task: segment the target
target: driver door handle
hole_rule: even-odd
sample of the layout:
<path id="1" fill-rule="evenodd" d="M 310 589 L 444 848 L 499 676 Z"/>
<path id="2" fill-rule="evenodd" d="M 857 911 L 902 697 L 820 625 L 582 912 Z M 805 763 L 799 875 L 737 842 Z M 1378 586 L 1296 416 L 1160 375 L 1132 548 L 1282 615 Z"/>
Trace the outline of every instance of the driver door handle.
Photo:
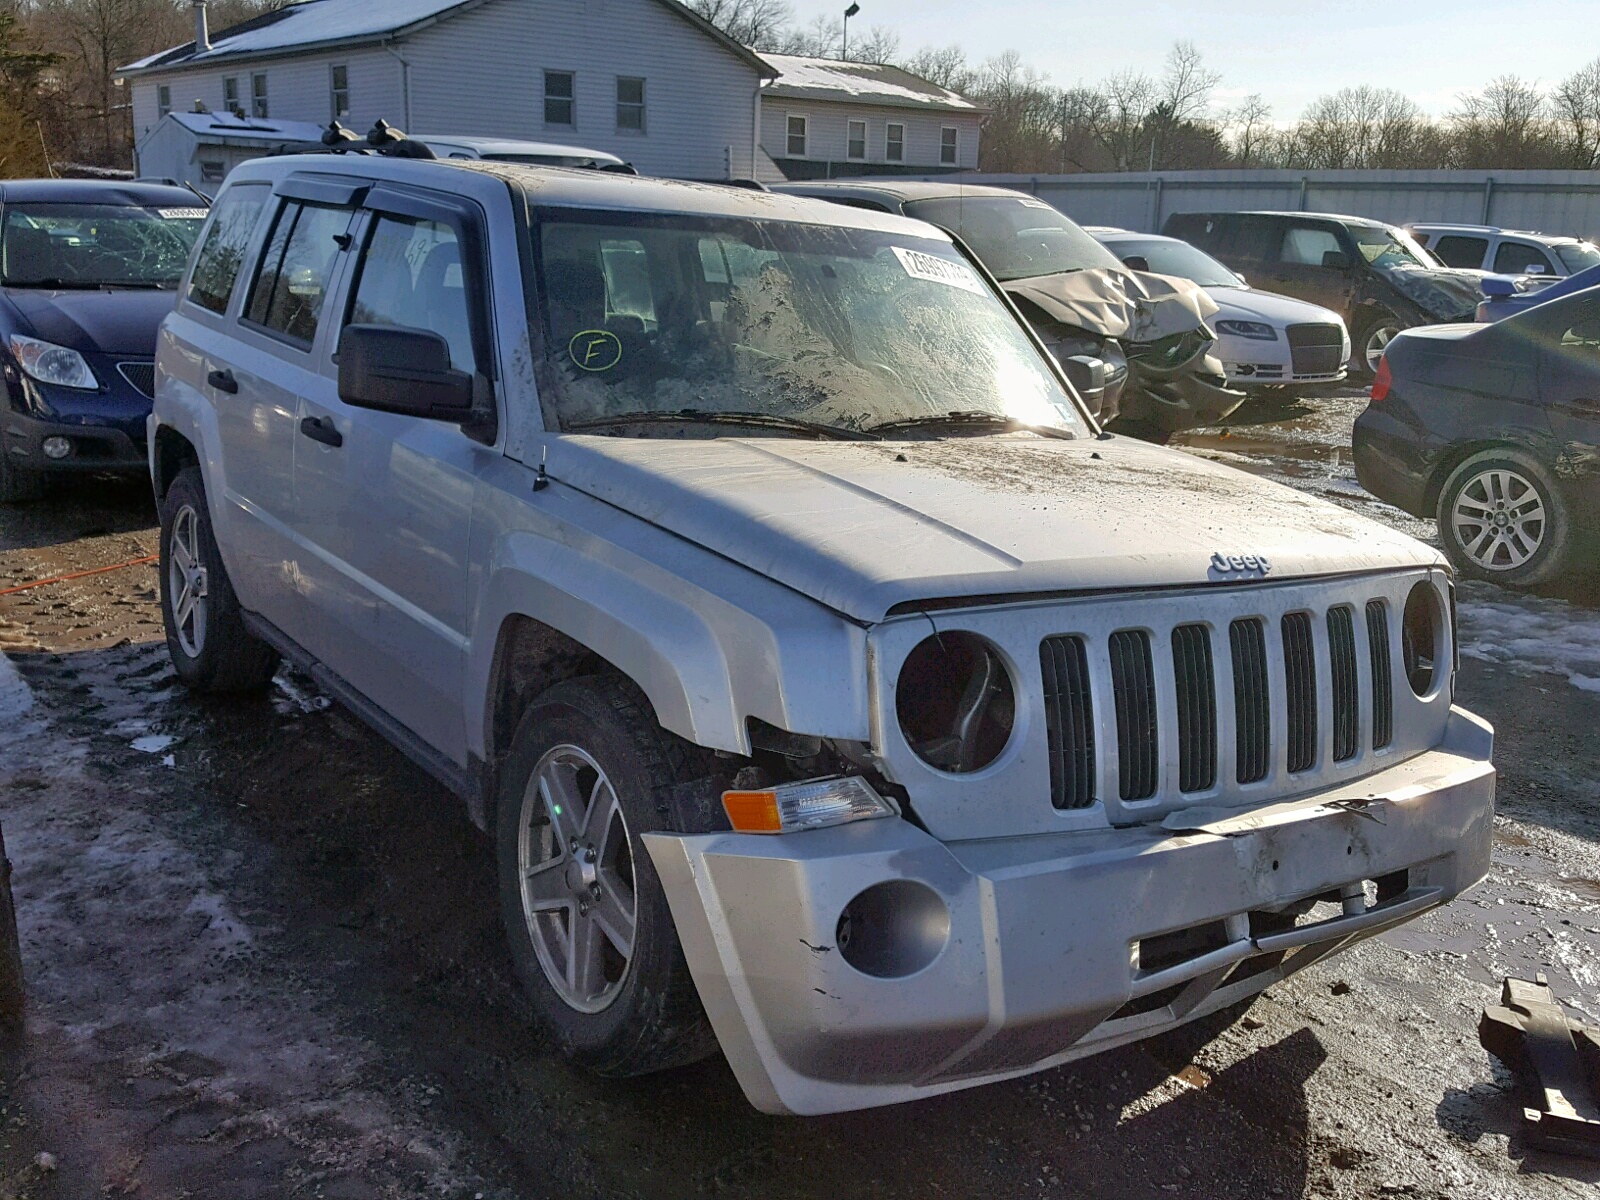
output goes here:
<path id="1" fill-rule="evenodd" d="M 331 418 L 304 417 L 299 425 L 302 434 L 322 444 L 335 448 L 342 447 L 343 438 Z"/>
<path id="2" fill-rule="evenodd" d="M 212 370 L 207 377 L 208 384 L 215 390 L 229 394 L 237 394 L 239 390 L 239 385 L 231 370 L 223 369 L 219 370 Z"/>

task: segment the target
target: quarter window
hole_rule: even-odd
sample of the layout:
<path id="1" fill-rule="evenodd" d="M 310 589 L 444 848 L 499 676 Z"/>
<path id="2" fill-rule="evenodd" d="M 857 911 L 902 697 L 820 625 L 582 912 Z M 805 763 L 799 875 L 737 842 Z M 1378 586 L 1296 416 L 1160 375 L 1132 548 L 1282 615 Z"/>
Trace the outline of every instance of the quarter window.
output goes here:
<path id="1" fill-rule="evenodd" d="M 1539 248 L 1523 243 L 1503 242 L 1497 251 L 1493 270 L 1498 273 L 1519 274 L 1527 273 L 1540 274 L 1555 274 L 1547 256 Z"/>
<path id="2" fill-rule="evenodd" d="M 472 374 L 476 369 L 462 259 L 456 231 L 448 225 L 430 220 L 384 215 L 376 221 L 364 252 L 348 323 L 385 325 L 427 330 L 441 334 L 449 344 L 452 367 Z"/>
<path id="3" fill-rule="evenodd" d="M 288 201 L 280 211 L 257 275 L 245 319 L 308 348 L 315 338 L 329 284 L 340 247 L 336 239 L 347 232 L 351 210 Z"/>
<path id="4" fill-rule="evenodd" d="M 619 77 L 616 82 L 616 126 L 619 131 L 645 132 L 645 78 Z"/>
<path id="5" fill-rule="evenodd" d="M 350 113 L 350 94 L 348 65 L 338 64 L 330 68 L 331 113 L 334 120 L 342 120 L 348 118 Z"/>
<path id="6" fill-rule="evenodd" d="M 226 311 L 254 230 L 269 193 L 265 186 L 234 187 L 220 198 L 211 218 L 211 223 L 199 250 L 191 277 L 188 300 L 218 315 Z"/>
<path id="7" fill-rule="evenodd" d="M 240 103 L 239 82 L 237 77 L 224 77 L 223 84 L 224 111 L 232 114 L 243 115 L 244 111 Z"/>
<path id="8" fill-rule="evenodd" d="M 252 76 L 252 116 L 258 119 L 267 119 L 269 115 L 268 84 L 268 77 L 266 73 L 257 73 Z"/>
<path id="9" fill-rule="evenodd" d="M 572 72 L 545 70 L 544 75 L 544 125 L 571 127 L 575 125 L 575 99 L 574 76 Z"/>
<path id="10" fill-rule="evenodd" d="M 157 89 L 158 113 L 158 118 L 164 117 L 171 112 L 171 89 L 169 85 L 159 85 Z"/>
<path id="11" fill-rule="evenodd" d="M 956 165 L 958 160 L 958 142 L 959 132 L 956 127 L 942 127 L 941 132 L 940 159 L 941 165 Z"/>
<path id="12" fill-rule="evenodd" d="M 904 158 L 904 125 L 900 123 L 888 123 L 886 128 L 885 159 L 890 162 L 902 162 Z"/>
<path id="13" fill-rule="evenodd" d="M 866 155 L 867 126 L 865 120 L 851 120 L 848 124 L 847 159 L 864 160 Z"/>
<path id="14" fill-rule="evenodd" d="M 786 151 L 788 157 L 805 157 L 807 153 L 807 117 L 800 115 L 789 115 L 786 123 L 787 138 Z"/>

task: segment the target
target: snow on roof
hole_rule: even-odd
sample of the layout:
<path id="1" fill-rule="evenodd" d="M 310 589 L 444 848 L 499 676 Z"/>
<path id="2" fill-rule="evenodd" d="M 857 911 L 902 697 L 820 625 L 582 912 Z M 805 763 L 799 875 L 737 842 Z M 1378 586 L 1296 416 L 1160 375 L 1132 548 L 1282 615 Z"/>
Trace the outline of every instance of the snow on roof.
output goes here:
<path id="1" fill-rule="evenodd" d="M 204 112 L 173 112 L 167 116 L 201 137 L 220 137 L 267 143 L 319 143 L 324 129 L 316 123 L 248 118 L 226 113 Z"/>
<path id="2" fill-rule="evenodd" d="M 763 58 L 781 74 L 779 79 L 765 88 L 763 93 L 776 96 L 979 113 L 985 110 L 953 91 L 894 66 L 779 54 L 762 54 Z"/>

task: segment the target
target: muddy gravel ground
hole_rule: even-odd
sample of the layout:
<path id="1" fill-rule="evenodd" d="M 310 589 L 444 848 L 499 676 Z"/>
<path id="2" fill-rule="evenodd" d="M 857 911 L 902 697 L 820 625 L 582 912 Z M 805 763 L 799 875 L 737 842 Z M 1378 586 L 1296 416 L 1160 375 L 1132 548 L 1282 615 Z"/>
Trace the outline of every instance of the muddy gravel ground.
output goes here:
<path id="1" fill-rule="evenodd" d="M 1560 596 L 1523 597 L 1482 586 L 1462 589 L 1463 700 L 1499 727 L 1500 811 L 1492 876 L 1461 902 L 1280 984 L 1230 1027 L 1189 1030 L 1040 1076 L 891 1109 L 820 1119 L 771 1119 L 750 1109 L 721 1060 L 631 1083 L 597 1081 L 566 1066 L 530 1026 L 499 932 L 488 848 L 449 796 L 300 676 L 283 671 L 269 696 L 222 704 L 191 700 L 170 674 L 155 604 L 154 513 L 139 483 L 90 482 L 0 515 L 0 591 L 105 567 L 119 568 L 0 597 L 0 819 L 12 859 L 31 1003 L 25 1043 L 0 1058 L 0 1198 L 159 1197 L 731 1197 L 1559 1197 L 1596 1195 L 1600 1164 L 1539 1154 L 1521 1144 L 1512 1079 L 1477 1046 L 1475 1022 L 1504 974 L 1545 970 L 1577 1011 L 1600 1020 L 1600 588 L 1582 582 Z M 1432 530 L 1361 495 L 1349 466 L 1349 427 L 1361 403 L 1348 395 L 1245 416 L 1248 423 L 1183 439 L 1195 452 L 1281 479 L 1424 536 Z"/>

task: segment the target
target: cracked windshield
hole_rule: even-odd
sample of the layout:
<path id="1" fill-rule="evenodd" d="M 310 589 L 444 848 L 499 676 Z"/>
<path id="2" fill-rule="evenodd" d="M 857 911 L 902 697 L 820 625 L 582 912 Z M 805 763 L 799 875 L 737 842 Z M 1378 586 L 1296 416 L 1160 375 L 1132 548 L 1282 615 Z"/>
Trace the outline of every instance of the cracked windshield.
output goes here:
<path id="1" fill-rule="evenodd" d="M 16 204 L 7 206 L 3 228 L 4 286 L 66 288 L 134 287 L 175 288 L 206 215 L 205 207 L 190 208 L 156 209 L 122 205 L 65 204 Z"/>
<path id="2" fill-rule="evenodd" d="M 540 265 L 554 384 L 543 388 L 548 419 L 567 431 L 641 424 L 741 424 L 844 437 L 914 426 L 1039 427 L 1084 436 L 1090 429 L 1064 387 L 997 297 L 951 245 L 941 241 L 878 231 L 761 221 L 612 214 L 590 219 L 548 215 L 540 225 Z"/>

